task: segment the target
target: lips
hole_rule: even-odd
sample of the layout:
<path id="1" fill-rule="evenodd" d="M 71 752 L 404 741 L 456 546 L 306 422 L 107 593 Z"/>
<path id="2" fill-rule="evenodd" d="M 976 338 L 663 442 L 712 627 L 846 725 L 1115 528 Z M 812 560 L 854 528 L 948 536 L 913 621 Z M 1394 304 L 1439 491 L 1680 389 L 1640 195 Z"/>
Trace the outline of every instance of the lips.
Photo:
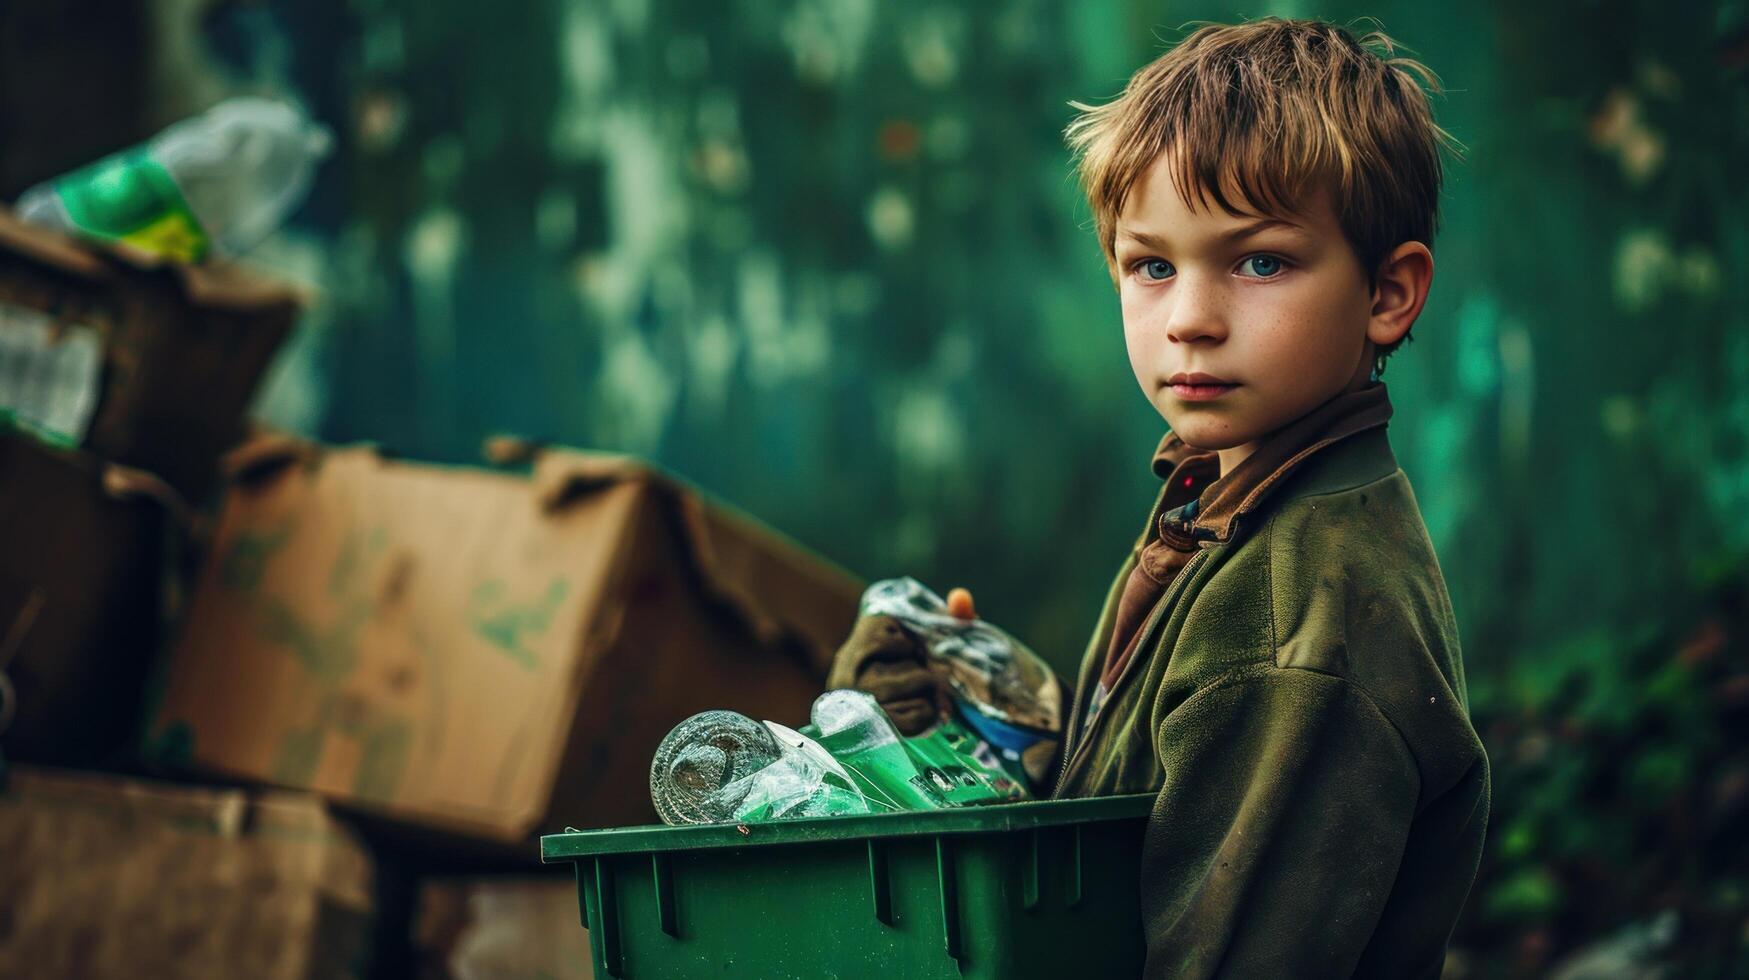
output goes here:
<path id="1" fill-rule="evenodd" d="M 1238 387 L 1238 383 L 1229 381 L 1203 373 L 1181 373 L 1172 376 L 1169 380 L 1170 389 L 1180 401 L 1191 402 L 1204 402 L 1218 399 Z"/>
<path id="2" fill-rule="evenodd" d="M 1211 386 L 1229 386 L 1237 383 L 1211 375 L 1199 372 L 1189 373 L 1181 372 L 1172 376 L 1168 380 L 1168 384 L 1174 386 L 1184 385 L 1200 387 Z"/>

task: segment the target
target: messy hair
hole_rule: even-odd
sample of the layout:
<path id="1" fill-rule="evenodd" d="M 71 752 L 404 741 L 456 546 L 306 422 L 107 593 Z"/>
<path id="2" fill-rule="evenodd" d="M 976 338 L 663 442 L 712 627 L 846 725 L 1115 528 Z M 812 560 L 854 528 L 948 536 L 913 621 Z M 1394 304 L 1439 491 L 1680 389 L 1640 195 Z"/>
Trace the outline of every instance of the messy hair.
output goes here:
<path id="1" fill-rule="evenodd" d="M 1413 239 L 1433 248 L 1442 175 L 1439 146 L 1459 153 L 1457 141 L 1436 123 L 1418 79 L 1438 95 L 1439 78 L 1418 61 L 1394 55 L 1398 45 L 1379 30 L 1358 40 L 1344 27 L 1319 21 L 1266 17 L 1237 25 L 1205 24 L 1169 51 L 1135 73 L 1119 97 L 1101 106 L 1070 102 L 1080 113 L 1065 131 L 1108 263 L 1116 278 L 1115 231 L 1129 192 L 1164 152 L 1173 151 L 1172 179 L 1181 198 L 1205 206 L 1209 196 L 1231 216 L 1250 216 L 1243 204 L 1274 216 L 1302 212 L 1318 189 L 1328 188 L 1343 231 L 1374 288 L 1379 265 L 1395 246 Z M 1379 349 L 1380 362 L 1407 339 Z"/>

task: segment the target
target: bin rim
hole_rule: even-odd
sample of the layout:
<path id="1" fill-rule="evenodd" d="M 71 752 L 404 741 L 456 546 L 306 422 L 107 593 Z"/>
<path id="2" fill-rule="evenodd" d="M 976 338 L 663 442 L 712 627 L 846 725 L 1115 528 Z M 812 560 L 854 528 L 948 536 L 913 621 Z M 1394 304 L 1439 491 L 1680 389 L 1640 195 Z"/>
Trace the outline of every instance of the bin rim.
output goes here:
<path id="1" fill-rule="evenodd" d="M 650 825 L 567 832 L 540 837 L 542 863 L 558 863 L 605 855 L 704 850 L 935 835 L 985 834 L 1029 830 L 1064 825 L 1128 819 L 1149 814 L 1158 794 L 1144 794 L 1060 800 L 1043 800 L 938 810 L 808 818 L 762 822 L 726 823 L 679 826 Z"/>

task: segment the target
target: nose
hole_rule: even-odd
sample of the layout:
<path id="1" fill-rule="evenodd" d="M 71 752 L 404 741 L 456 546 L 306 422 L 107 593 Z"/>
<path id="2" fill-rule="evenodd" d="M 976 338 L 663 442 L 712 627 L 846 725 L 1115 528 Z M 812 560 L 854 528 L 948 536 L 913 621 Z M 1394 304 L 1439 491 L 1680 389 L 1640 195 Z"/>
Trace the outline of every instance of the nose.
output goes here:
<path id="1" fill-rule="evenodd" d="M 1227 327 L 1219 288 L 1210 283 L 1198 281 L 1195 277 L 1182 273 L 1176 287 L 1166 325 L 1167 336 L 1172 343 L 1189 343 L 1202 342 L 1216 345 L 1227 336 Z"/>

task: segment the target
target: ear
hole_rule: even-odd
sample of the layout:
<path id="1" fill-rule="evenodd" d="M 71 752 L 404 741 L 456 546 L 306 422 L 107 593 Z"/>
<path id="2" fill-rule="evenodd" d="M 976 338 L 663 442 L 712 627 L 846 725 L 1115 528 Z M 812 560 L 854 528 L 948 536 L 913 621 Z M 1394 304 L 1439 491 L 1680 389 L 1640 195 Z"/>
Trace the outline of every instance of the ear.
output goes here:
<path id="1" fill-rule="evenodd" d="M 1396 247 L 1380 264 L 1376 279 L 1367 337 L 1375 346 L 1382 347 L 1396 342 L 1408 333 L 1424 307 L 1433 280 L 1434 264 L 1430 250 L 1420 241 L 1407 241 Z"/>

